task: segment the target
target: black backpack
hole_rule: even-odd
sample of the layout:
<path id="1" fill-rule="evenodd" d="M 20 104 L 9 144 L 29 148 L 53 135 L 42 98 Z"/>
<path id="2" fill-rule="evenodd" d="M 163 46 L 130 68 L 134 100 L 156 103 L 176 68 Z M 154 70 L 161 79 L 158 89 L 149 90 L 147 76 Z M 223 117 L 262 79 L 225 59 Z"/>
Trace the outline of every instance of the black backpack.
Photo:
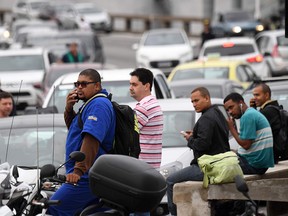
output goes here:
<path id="1" fill-rule="evenodd" d="M 112 97 L 110 93 L 108 97 L 104 94 L 99 93 L 94 96 L 85 103 L 79 112 L 78 119 L 78 124 L 81 129 L 83 128 L 83 122 L 81 116 L 82 112 L 87 104 L 93 99 L 97 97 L 104 97 L 110 100 L 113 106 L 116 116 L 116 123 L 115 136 L 112 150 L 108 151 L 102 147 L 107 153 L 114 154 L 120 154 L 134 157 L 138 158 L 141 150 L 140 148 L 139 133 L 138 122 L 137 117 L 135 112 L 129 105 L 119 104 L 115 101 L 111 101 Z"/>
<path id="2" fill-rule="evenodd" d="M 276 154 L 280 156 L 279 160 L 284 160 L 288 159 L 288 112 L 282 108 L 284 107 L 282 106 L 268 105 L 268 106 L 273 108 L 276 109 L 279 114 L 281 122 L 281 127 L 277 137 L 276 138 L 276 143 L 274 143 L 274 151 L 276 151 Z"/>

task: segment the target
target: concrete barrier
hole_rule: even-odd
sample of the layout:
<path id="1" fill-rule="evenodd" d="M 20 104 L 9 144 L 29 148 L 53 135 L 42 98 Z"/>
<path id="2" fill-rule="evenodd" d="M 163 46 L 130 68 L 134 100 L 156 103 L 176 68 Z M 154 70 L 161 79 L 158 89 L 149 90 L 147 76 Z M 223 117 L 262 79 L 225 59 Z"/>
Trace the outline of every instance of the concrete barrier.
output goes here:
<path id="1" fill-rule="evenodd" d="M 174 184 L 173 197 L 174 202 L 177 206 L 177 216 L 197 216 L 210 215 L 213 210 L 211 208 L 210 201 L 215 200 L 248 200 L 245 196 L 236 189 L 235 183 L 222 184 L 218 185 L 210 185 L 207 189 L 203 188 L 202 182 L 190 181 Z M 268 169 L 264 175 L 245 175 L 244 178 L 246 181 L 249 188 L 249 194 L 252 200 L 260 200 L 267 201 L 267 214 L 272 216 L 283 215 L 288 215 L 288 161 L 282 161 L 273 168 Z"/>

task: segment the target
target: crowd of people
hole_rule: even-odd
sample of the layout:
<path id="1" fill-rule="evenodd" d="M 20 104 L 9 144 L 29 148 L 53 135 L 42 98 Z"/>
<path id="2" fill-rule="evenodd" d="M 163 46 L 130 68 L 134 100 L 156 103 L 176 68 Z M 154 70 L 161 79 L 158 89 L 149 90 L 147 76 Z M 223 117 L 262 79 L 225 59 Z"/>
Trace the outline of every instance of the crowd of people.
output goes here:
<path id="1" fill-rule="evenodd" d="M 246 104 L 242 96 L 238 93 L 232 93 L 226 96 L 223 102 L 225 108 L 229 115 L 227 120 L 220 110 L 211 103 L 210 92 L 204 87 L 197 87 L 191 91 L 191 102 L 196 112 L 202 114 L 192 130 L 188 130 L 183 135 L 187 142 L 187 146 L 193 150 L 194 158 L 189 166 L 172 174 L 166 179 L 168 204 L 170 215 L 177 215 L 177 208 L 173 201 L 173 187 L 175 183 L 187 181 L 203 181 L 203 174 L 196 160 L 204 154 L 214 155 L 232 150 L 237 153 L 240 166 L 244 174 L 263 174 L 281 159 L 278 152 L 274 148 L 280 128 L 280 118 L 269 105 L 279 106 L 278 102 L 271 99 L 271 91 L 268 85 L 261 83 L 254 87 L 250 105 Z M 66 164 L 66 182 L 77 183 L 79 187 L 75 187 L 71 184 L 63 184 L 50 199 L 61 200 L 61 205 L 49 207 L 48 212 L 53 215 L 73 215 L 80 211 L 87 206 L 100 200 L 90 191 L 88 173 L 95 160 L 112 148 L 116 124 L 116 117 L 111 102 L 104 97 L 93 97 L 99 93 L 109 95 L 106 89 L 102 87 L 100 74 L 94 68 L 81 71 L 75 84 L 75 88 L 67 96 L 64 117 L 68 132 L 66 143 L 66 160 L 71 152 L 76 151 L 84 152 L 86 156 L 85 160 L 81 162 L 70 162 Z M 159 168 L 161 163 L 163 126 L 163 113 L 156 97 L 151 94 L 154 76 L 150 70 L 143 68 L 136 68 L 130 75 L 130 94 L 137 102 L 134 109 L 137 115 L 140 132 L 140 140 L 141 152 L 139 158 L 155 168 Z M 14 101 L 11 93 L 0 91 L 0 117 L 7 117 L 13 114 Z M 85 102 L 90 101 L 82 112 L 83 127 L 78 126 L 78 114 L 72 109 L 79 99 Z M 229 147 L 229 130 L 240 147 L 234 150 Z M 240 131 L 235 127 L 235 119 L 240 119 Z M 137 212 L 130 215 L 150 215 L 150 212 Z"/>

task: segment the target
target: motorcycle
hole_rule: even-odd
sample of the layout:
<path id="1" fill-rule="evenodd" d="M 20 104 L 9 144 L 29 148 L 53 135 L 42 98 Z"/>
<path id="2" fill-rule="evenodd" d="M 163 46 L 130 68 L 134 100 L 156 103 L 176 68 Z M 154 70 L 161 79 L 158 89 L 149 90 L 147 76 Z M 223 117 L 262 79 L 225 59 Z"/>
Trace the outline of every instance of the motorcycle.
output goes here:
<path id="1" fill-rule="evenodd" d="M 56 169 L 53 164 L 47 164 L 35 171 L 40 171 L 40 175 L 36 182 L 37 183 L 31 183 L 21 182 L 17 180 L 19 176 L 18 170 L 18 166 L 13 166 L 11 175 L 10 172 L 10 167 L 8 163 L 4 163 L 0 172 L 1 176 L 2 172 L 5 177 L 1 183 L 0 192 L 0 216 L 33 216 L 37 215 L 40 216 L 44 216 L 48 207 L 52 205 L 57 205 L 61 202 L 58 200 L 49 200 L 50 196 L 59 188 L 62 183 L 65 183 L 65 176 L 61 175 L 58 175 L 58 170 L 64 166 L 68 161 L 74 160 L 79 162 L 85 159 L 84 153 L 77 151 L 70 153 L 68 160 L 62 164 Z M 6 201 L 4 205 L 4 200 Z"/>

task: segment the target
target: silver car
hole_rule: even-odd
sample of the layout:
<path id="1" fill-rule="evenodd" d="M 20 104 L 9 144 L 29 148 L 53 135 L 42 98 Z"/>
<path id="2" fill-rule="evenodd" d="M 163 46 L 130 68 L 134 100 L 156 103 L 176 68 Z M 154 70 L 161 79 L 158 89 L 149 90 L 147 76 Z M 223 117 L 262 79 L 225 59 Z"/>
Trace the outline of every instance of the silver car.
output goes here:
<path id="1" fill-rule="evenodd" d="M 272 76 L 287 75 L 288 75 L 288 38 L 285 38 L 285 32 L 284 28 L 279 30 L 275 30 L 265 31 L 260 33 L 256 35 L 255 39 L 260 51 L 264 57 L 271 71 L 272 75 Z"/>

